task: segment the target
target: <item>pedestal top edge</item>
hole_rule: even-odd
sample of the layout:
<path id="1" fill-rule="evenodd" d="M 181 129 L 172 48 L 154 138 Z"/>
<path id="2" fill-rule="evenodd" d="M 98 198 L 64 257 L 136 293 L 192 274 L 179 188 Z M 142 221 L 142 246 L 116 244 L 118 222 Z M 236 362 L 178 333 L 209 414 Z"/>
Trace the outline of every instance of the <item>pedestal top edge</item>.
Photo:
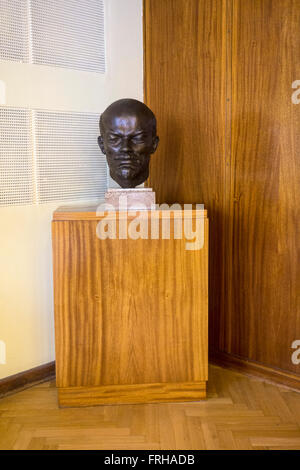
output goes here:
<path id="1" fill-rule="evenodd" d="M 94 205 L 92 206 L 63 206 L 59 207 L 53 212 L 53 216 L 52 220 L 99 220 L 105 216 L 112 215 L 115 213 L 110 211 L 104 213 L 104 216 L 97 212 L 98 205 Z M 178 210 L 150 210 L 140 211 L 136 210 L 128 211 L 128 218 L 134 217 L 139 213 L 144 213 L 149 216 L 154 215 L 152 216 L 162 218 L 167 217 L 176 218 L 181 216 L 182 211 Z M 194 209 L 185 210 L 191 217 L 195 217 L 196 215 L 199 217 L 207 218 L 207 209 L 200 210 L 202 209 Z M 116 211 L 116 214 L 125 215 L 125 212 L 120 211 Z"/>

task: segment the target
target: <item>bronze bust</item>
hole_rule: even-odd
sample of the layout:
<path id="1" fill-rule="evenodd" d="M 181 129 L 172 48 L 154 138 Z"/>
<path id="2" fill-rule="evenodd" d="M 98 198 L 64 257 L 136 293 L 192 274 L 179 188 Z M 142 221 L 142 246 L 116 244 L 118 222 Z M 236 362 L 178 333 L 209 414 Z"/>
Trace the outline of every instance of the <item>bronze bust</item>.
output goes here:
<path id="1" fill-rule="evenodd" d="M 160 138 L 156 134 L 156 119 L 152 111 L 143 103 L 134 99 L 121 99 L 111 104 L 102 114 L 100 118 L 100 135 L 98 138 L 98 143 L 101 150 L 106 156 L 111 178 L 115 181 L 123 188 L 133 188 L 142 183 L 148 178 L 149 172 L 150 155 L 155 152 Z"/>

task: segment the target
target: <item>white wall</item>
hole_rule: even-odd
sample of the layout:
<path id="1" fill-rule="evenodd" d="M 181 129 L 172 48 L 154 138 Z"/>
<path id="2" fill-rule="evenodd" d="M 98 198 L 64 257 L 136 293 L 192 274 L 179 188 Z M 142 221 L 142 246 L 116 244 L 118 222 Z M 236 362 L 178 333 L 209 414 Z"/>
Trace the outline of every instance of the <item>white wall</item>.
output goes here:
<path id="1" fill-rule="evenodd" d="M 51 221 L 52 213 L 58 203 L 42 205 L 0 208 L 0 334 L 1 352 L 5 344 L 6 354 L 5 364 L 0 354 L 0 379 L 54 360 L 55 356 L 54 341 L 53 300 L 51 238 Z M 0 61 L 1 105 L 23 107 L 57 110 L 84 111 L 101 113 L 110 103 L 120 98 L 129 97 L 143 100 L 143 47 L 142 24 L 142 0 L 105 0 L 105 14 L 107 65 L 107 73 L 103 75 L 88 72 L 72 71 L 59 68 Z"/>

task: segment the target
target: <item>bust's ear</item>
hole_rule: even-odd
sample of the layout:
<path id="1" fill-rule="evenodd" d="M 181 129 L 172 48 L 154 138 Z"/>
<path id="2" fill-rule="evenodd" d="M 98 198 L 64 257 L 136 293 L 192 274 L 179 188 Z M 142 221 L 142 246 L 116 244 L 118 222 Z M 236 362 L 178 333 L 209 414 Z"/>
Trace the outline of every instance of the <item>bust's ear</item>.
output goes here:
<path id="1" fill-rule="evenodd" d="M 155 136 L 153 140 L 153 149 L 152 153 L 154 153 L 156 151 L 159 141 L 159 137 L 157 136 Z"/>
<path id="2" fill-rule="evenodd" d="M 98 144 L 103 154 L 105 154 L 106 153 L 104 147 L 103 139 L 101 135 L 98 138 Z"/>

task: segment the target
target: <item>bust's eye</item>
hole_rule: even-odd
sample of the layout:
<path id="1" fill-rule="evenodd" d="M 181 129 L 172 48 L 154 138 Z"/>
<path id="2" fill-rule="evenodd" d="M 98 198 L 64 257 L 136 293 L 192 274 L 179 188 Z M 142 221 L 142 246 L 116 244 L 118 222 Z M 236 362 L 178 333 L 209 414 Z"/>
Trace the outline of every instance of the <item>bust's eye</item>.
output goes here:
<path id="1" fill-rule="evenodd" d="M 112 143 L 118 143 L 120 141 L 120 137 L 116 136 L 110 136 L 108 139 L 109 142 Z"/>
<path id="2" fill-rule="evenodd" d="M 144 136 L 142 135 L 137 135 L 139 136 L 135 136 L 132 138 L 132 142 L 135 143 L 143 143 L 144 141 Z"/>

